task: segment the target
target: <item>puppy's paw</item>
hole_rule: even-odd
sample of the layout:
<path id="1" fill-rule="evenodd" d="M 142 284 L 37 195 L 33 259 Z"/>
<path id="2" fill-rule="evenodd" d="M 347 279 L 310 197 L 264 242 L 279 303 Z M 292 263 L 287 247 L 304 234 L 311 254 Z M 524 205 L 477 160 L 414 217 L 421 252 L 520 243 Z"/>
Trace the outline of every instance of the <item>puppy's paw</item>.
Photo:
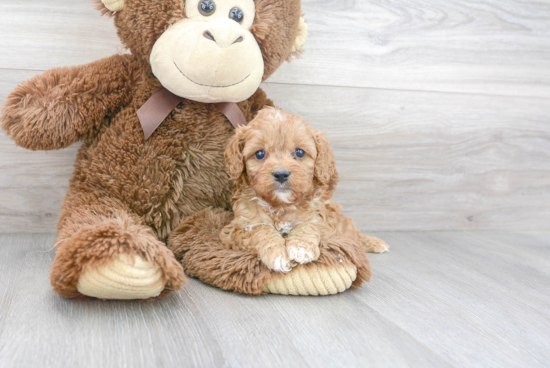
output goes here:
<path id="1" fill-rule="evenodd" d="M 274 271 L 279 272 L 286 273 L 292 270 L 296 263 L 289 258 L 284 247 L 280 246 L 275 247 L 270 247 L 260 252 L 259 257 L 262 262 L 270 269 Z"/>
<path id="2" fill-rule="evenodd" d="M 269 268 L 274 271 L 279 272 L 285 273 L 290 272 L 295 264 L 296 263 L 292 262 L 289 258 L 282 257 L 284 256 L 280 256 L 276 258 L 271 266 L 268 265 Z"/>
<path id="3" fill-rule="evenodd" d="M 313 261 L 313 253 L 311 252 L 305 251 L 307 250 L 303 247 L 297 247 L 291 246 L 293 247 L 289 247 L 287 251 L 289 255 L 289 258 L 292 259 L 298 263 L 303 264 L 309 263 Z"/>
<path id="4" fill-rule="evenodd" d="M 292 238 L 287 240 L 286 245 L 286 251 L 290 259 L 295 261 L 300 264 L 304 264 L 309 263 L 315 261 L 319 258 L 320 254 L 320 250 L 316 240 L 304 238 L 305 239 Z"/>
<path id="5" fill-rule="evenodd" d="M 388 252 L 390 247 L 389 246 L 386 242 L 378 238 L 372 236 L 366 235 L 364 235 L 362 241 L 363 245 L 364 245 L 367 252 L 372 253 L 383 253 Z"/>

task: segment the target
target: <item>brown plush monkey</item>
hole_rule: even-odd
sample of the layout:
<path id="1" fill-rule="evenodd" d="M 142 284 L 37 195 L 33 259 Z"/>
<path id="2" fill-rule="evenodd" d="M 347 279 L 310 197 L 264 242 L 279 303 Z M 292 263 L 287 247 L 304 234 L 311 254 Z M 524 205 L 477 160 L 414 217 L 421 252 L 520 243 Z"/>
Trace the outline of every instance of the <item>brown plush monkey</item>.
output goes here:
<path id="1" fill-rule="evenodd" d="M 55 291 L 68 298 L 143 299 L 161 297 L 181 287 L 184 276 L 182 266 L 165 244 L 168 237 L 189 216 L 209 207 L 228 209 L 232 185 L 224 168 L 223 155 L 226 144 L 235 130 L 225 116 L 211 103 L 236 102 L 247 120 L 251 120 L 259 109 L 273 104 L 258 86 L 300 47 L 305 37 L 299 0 L 104 0 L 98 4 L 101 11 L 113 17 L 120 38 L 131 54 L 117 55 L 82 66 L 53 69 L 22 83 L 9 95 L 2 113 L 2 126 L 18 145 L 33 150 L 62 149 L 80 140 L 84 141 L 76 160 L 75 169 L 59 220 L 56 256 L 51 273 L 51 282 Z M 184 98 L 146 141 L 136 112 L 162 87 Z"/>

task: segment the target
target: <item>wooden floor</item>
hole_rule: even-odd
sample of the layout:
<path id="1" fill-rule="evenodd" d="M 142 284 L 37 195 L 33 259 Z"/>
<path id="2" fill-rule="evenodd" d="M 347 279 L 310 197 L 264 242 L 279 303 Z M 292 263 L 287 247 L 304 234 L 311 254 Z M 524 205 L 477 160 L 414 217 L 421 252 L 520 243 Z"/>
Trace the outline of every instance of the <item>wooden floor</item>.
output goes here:
<path id="1" fill-rule="evenodd" d="M 122 302 L 77 302 L 64 299 L 53 293 L 48 284 L 48 271 L 55 252 L 51 248 L 56 237 L 50 235 L 0 235 L 0 367 L 312 367 L 459 367 L 549 367 L 550 360 L 550 233 L 454 232 L 390 232 L 377 234 L 393 246 L 390 253 L 371 256 L 375 278 L 367 286 L 332 297 L 289 297 L 277 296 L 249 297 L 219 290 L 192 279 L 184 289 L 162 301 L 150 303 Z"/>

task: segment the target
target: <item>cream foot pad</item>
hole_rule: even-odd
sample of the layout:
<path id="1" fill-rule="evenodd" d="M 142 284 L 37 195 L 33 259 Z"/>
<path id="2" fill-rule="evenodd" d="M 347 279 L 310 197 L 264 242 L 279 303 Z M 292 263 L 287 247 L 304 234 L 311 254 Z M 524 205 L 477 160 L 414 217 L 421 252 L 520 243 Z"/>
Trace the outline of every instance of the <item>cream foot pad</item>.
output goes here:
<path id="1" fill-rule="evenodd" d="M 128 256 L 120 255 L 113 262 L 108 264 L 103 267 L 89 269 L 83 272 L 80 277 L 77 286 L 77 291 L 85 295 L 101 299 L 129 300 L 136 299 L 146 299 L 158 296 L 164 290 L 165 284 L 163 279 L 161 270 L 157 266 L 147 262 L 137 255 L 132 263 Z"/>
<path id="2" fill-rule="evenodd" d="M 112 11 L 119 11 L 123 10 L 124 6 L 124 1 L 122 0 L 102 0 L 102 1 L 107 8 L 108 9 Z"/>
<path id="3" fill-rule="evenodd" d="M 352 264 L 340 264 L 336 266 L 330 266 L 312 264 L 306 267 L 298 266 L 290 272 L 285 274 L 281 277 L 274 277 L 263 286 L 263 291 L 267 293 L 289 295 L 315 295 L 313 296 L 337 294 L 344 291 L 351 287 L 357 276 L 357 267 Z"/>

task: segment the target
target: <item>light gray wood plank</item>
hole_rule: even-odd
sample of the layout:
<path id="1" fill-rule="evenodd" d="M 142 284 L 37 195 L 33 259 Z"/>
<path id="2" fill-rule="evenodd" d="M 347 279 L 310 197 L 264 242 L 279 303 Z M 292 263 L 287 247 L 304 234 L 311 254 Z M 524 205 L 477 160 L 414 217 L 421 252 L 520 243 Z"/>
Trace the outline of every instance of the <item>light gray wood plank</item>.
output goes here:
<path id="1" fill-rule="evenodd" d="M 270 80 L 281 83 L 365 87 L 391 89 L 422 90 L 545 97 L 550 96 L 550 3 L 543 1 L 501 0 L 462 1 L 458 0 L 441 1 L 435 0 L 414 1 L 346 0 L 303 0 L 303 7 L 309 26 L 310 36 L 301 58 L 283 66 Z M 116 35 L 112 20 L 100 16 L 89 1 L 3 0 L 0 6 L 0 51 L 0 68 L 23 69 L 46 69 L 59 66 L 81 64 L 124 51 Z"/>
<path id="2" fill-rule="evenodd" d="M 291 297 L 277 296 L 249 297 L 216 289 L 192 279 L 183 290 L 162 301 L 150 303 L 118 302 L 77 302 L 63 299 L 52 292 L 47 278 L 53 255 L 52 247 L 56 237 L 50 235 L 0 235 L 0 311 L 0 366 L 83 367 L 170 367 L 174 366 L 237 367 L 335 367 L 437 367 L 458 366 L 481 367 L 545 367 L 550 357 L 550 297 L 547 292 L 550 279 L 550 233 L 472 232 L 385 232 L 374 234 L 387 240 L 393 247 L 389 253 L 370 256 L 374 274 L 373 281 L 362 288 L 330 297 Z"/>
<path id="3" fill-rule="evenodd" d="M 2 232 L 7 233 L 15 231 L 28 232 L 28 233 L 44 231 L 52 232 L 56 232 L 56 224 L 60 211 L 62 200 L 69 187 L 65 185 L 61 187 L 44 187 L 40 188 L 26 187 L 16 188 L 10 187 L 0 188 L 0 220 Z"/>
<path id="4" fill-rule="evenodd" d="M 85 367 L 115 367 L 186 366 L 276 367 L 333 366 L 345 361 L 348 367 L 381 366 L 406 366 L 411 360 L 424 366 L 445 367 L 446 363 L 429 349 L 367 308 L 363 310 L 347 301 L 336 298 L 253 298 L 219 290 L 193 280 L 181 291 L 162 301 L 151 303 L 113 302 L 77 302 L 63 299 L 51 292 L 47 278 L 54 251 L 48 250 L 56 240 L 52 235 L 1 235 L 3 280 L 0 291 L 8 297 L 0 306 L 0 366 Z M 391 344 L 397 338 L 400 344 Z"/>
<path id="5" fill-rule="evenodd" d="M 350 296 L 355 292 L 369 294 L 368 286 L 361 290 L 330 297 L 297 298 L 272 295 L 266 297 L 254 298 L 226 292 L 198 283 L 193 283 L 183 290 L 198 305 L 205 321 L 209 326 L 215 326 L 212 331 L 216 339 L 221 343 L 225 355 L 231 366 L 267 366 L 280 367 L 289 366 L 304 367 L 336 367 L 344 365 L 348 367 L 404 367 L 413 362 L 420 367 L 445 367 L 450 366 L 427 346 L 416 342 L 414 336 L 405 333 L 383 318 L 375 311 L 366 305 L 357 303 Z M 250 347 L 254 347 L 255 354 L 250 355 Z"/>
<path id="6" fill-rule="evenodd" d="M 113 21 L 108 17 L 101 17 L 99 11 L 95 10 L 92 0 L 60 0 L 56 1 L 40 0 L 3 0 L 0 5 L 0 23 L 2 27 L 0 31 L 0 68 L 17 69 L 44 70 L 60 66 L 84 64 L 100 58 L 123 52 L 123 48 L 117 36 Z"/>
<path id="7" fill-rule="evenodd" d="M 323 85 L 490 94 L 520 96 L 550 97 L 550 3 L 546 1 L 496 0 L 463 1 L 459 0 L 386 1 L 382 0 L 302 0 L 311 35 L 304 49 L 303 58 L 281 68 L 272 78 L 273 82 Z"/>
<path id="8" fill-rule="evenodd" d="M 337 165 L 341 179 L 335 198 L 344 206 L 344 210 L 365 230 L 400 230 L 491 229 L 544 230 L 550 226 L 550 101 L 546 99 L 482 96 L 310 86 L 290 86 L 271 83 L 263 87 L 270 97 L 284 109 L 303 116 L 315 127 L 326 131 L 337 157 Z M 0 186 L 2 190 L 0 206 L 0 232 L 27 231 L 36 232 L 53 231 L 61 202 L 73 169 L 73 163 L 79 144 L 62 151 L 32 152 L 16 147 L 8 137 L 0 135 Z M 28 77 L 28 72 L 0 71 L 0 99 L 20 81 Z"/>
<path id="9" fill-rule="evenodd" d="M 219 347 L 190 300 L 186 300 L 185 294 L 178 295 L 156 303 L 92 302 L 78 302 L 65 299 L 53 293 L 49 284 L 49 270 L 54 251 L 48 251 L 55 242 L 55 236 L 29 235 L 4 235 L 0 237 L 0 251 L 2 255 L 0 318 L 0 367 L 198 367 L 222 367 L 227 366 Z"/>
<path id="10" fill-rule="evenodd" d="M 364 230 L 424 230 L 512 228 L 518 230 L 550 229 L 550 100 L 544 99 L 499 97 L 347 88 L 295 86 L 291 89 L 284 85 L 268 84 L 266 91 L 282 109 L 301 115 L 315 127 L 325 131 L 335 152 L 341 180 L 334 197 Z"/>
<path id="11" fill-rule="evenodd" d="M 494 367 L 546 367 L 550 358 L 550 298 L 547 293 L 550 282 L 550 233 L 535 238 L 527 234 L 507 233 L 448 233 L 406 233 L 377 233 L 393 246 L 390 254 L 372 258 L 375 275 L 372 284 L 375 289 L 371 295 L 354 294 L 362 301 L 431 348 L 455 366 Z M 391 308 L 398 305 L 402 308 Z"/>

